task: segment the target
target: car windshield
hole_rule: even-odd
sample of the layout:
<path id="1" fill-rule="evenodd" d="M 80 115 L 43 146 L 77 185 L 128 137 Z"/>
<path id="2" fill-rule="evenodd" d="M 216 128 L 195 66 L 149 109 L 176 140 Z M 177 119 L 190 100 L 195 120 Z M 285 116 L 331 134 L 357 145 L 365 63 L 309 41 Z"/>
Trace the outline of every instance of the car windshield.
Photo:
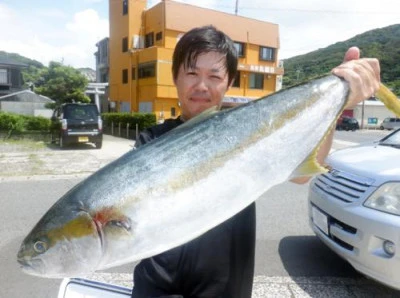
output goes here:
<path id="1" fill-rule="evenodd" d="M 387 137 L 380 141 L 380 145 L 391 146 L 400 148 L 400 130 L 398 130 L 396 131 Z"/>
<path id="2" fill-rule="evenodd" d="M 66 116 L 68 119 L 83 120 L 92 120 L 97 118 L 98 114 L 96 107 L 97 106 L 90 105 L 86 105 L 88 106 L 67 106 L 66 109 Z"/>

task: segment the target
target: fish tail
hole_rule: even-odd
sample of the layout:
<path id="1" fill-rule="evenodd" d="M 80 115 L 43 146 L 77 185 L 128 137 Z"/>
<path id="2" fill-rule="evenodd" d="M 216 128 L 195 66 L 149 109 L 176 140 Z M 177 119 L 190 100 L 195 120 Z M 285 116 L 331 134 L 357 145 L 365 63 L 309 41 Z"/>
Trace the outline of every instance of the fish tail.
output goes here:
<path id="1" fill-rule="evenodd" d="M 376 94 L 376 97 L 392 112 L 398 116 L 396 117 L 400 117 L 400 100 L 398 100 L 397 96 L 384 85 L 380 83 L 380 87 Z"/>
<path id="2" fill-rule="evenodd" d="M 320 173 L 327 172 L 328 168 L 324 166 L 319 164 L 317 160 L 317 155 L 319 148 L 327 136 L 330 132 L 335 127 L 337 119 L 339 118 L 341 113 L 339 113 L 336 119 L 326 133 L 324 137 L 313 151 L 300 166 L 296 169 L 292 175 L 292 177 L 311 176 Z M 380 87 L 376 94 L 376 96 L 388 109 L 399 117 L 400 117 L 400 100 L 398 100 L 397 96 L 384 85 L 380 83 Z"/>

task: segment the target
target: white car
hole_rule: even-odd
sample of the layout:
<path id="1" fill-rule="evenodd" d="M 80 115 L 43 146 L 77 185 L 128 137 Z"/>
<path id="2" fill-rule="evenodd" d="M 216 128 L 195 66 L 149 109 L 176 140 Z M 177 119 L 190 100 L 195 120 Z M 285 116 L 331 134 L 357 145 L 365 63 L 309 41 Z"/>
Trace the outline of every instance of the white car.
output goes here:
<path id="1" fill-rule="evenodd" d="M 400 118 L 395 118 L 389 117 L 384 119 L 380 126 L 380 129 L 384 130 L 385 129 L 389 130 L 396 129 L 400 128 Z"/>
<path id="2" fill-rule="evenodd" d="M 371 278 L 396 289 L 400 289 L 400 130 L 396 130 L 379 141 L 366 145 L 357 146 L 336 151 L 327 157 L 327 162 L 331 169 L 328 173 L 316 176 L 311 182 L 308 201 L 310 225 L 317 236 L 336 253 L 350 263 L 356 270 Z"/>

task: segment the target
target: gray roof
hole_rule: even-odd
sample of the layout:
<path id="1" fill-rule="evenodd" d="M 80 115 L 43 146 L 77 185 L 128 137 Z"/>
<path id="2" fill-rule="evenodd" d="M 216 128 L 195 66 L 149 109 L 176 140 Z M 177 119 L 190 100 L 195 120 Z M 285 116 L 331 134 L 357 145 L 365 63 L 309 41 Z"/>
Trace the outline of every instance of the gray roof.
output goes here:
<path id="1" fill-rule="evenodd" d="M 45 103 L 51 103 L 55 101 L 45 96 L 39 95 L 35 93 L 30 90 L 24 90 L 17 92 L 13 93 L 3 96 L 0 97 L 0 101 L 15 102 L 26 102 Z"/>
<path id="2" fill-rule="evenodd" d="M 4 56 L 0 56 L 0 65 L 16 66 L 19 67 L 28 67 L 28 65 L 17 61 L 11 58 L 6 57 Z"/>

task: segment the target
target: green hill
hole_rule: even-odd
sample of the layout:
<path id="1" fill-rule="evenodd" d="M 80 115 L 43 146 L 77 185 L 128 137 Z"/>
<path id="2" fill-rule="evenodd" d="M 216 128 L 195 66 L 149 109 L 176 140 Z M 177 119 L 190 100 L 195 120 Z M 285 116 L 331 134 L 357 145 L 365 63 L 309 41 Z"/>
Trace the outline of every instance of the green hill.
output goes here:
<path id="1" fill-rule="evenodd" d="M 381 71 L 381 80 L 398 95 L 400 95 L 400 24 L 372 30 L 356 36 L 346 41 L 336 43 L 324 48 L 302 55 L 283 60 L 285 72 L 283 79 L 283 86 L 288 87 L 309 79 L 329 72 L 334 67 L 338 65 L 342 62 L 345 51 L 352 46 L 356 46 L 360 48 L 361 52 L 361 57 L 374 57 L 380 59 Z"/>
<path id="2" fill-rule="evenodd" d="M 42 68 L 44 67 L 43 64 L 38 61 L 30 59 L 15 53 L 8 53 L 4 51 L 0 51 L 0 59 L 3 58 L 5 58 L 13 60 L 13 61 L 28 65 L 29 66 L 33 66 L 38 68 Z"/>

